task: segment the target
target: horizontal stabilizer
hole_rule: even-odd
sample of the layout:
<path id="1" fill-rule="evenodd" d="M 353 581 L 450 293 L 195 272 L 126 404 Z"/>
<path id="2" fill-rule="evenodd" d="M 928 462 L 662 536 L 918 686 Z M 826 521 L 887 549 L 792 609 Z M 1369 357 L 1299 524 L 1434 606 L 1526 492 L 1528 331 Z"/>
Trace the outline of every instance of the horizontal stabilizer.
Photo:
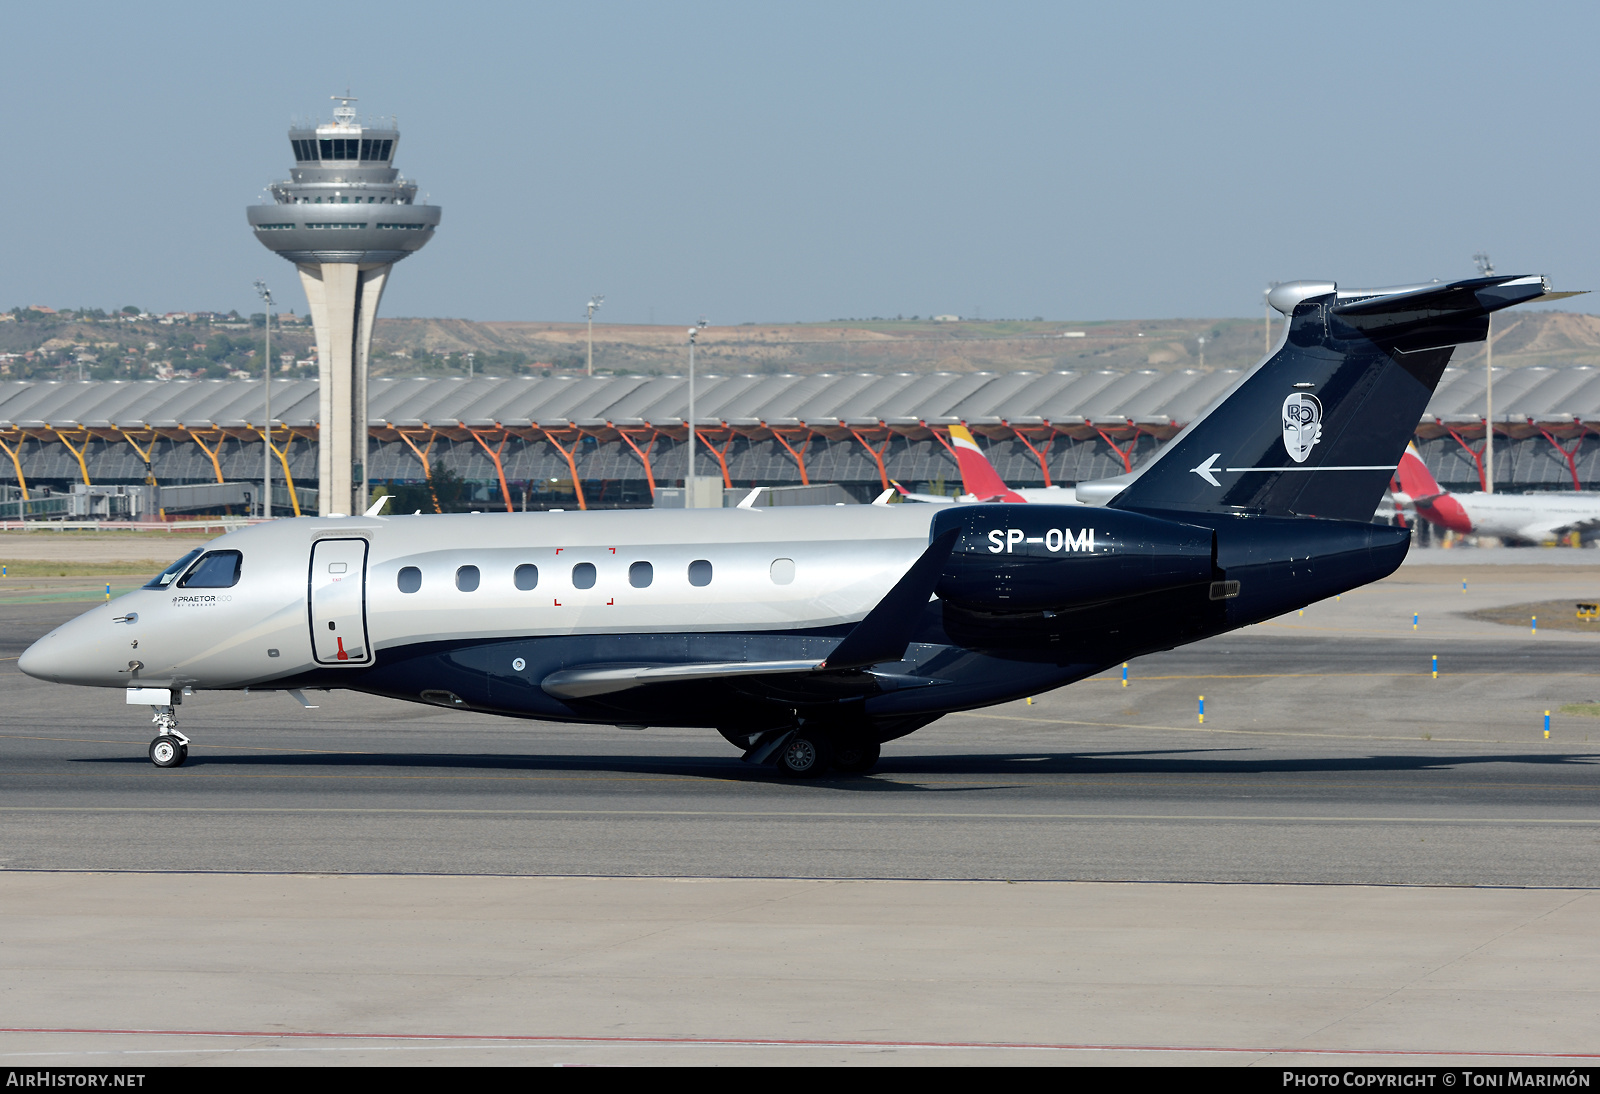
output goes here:
<path id="1" fill-rule="evenodd" d="M 961 533 L 961 528 L 953 528 L 937 537 L 901 579 L 829 655 L 822 667 L 832 670 L 859 668 L 903 659 L 925 606 L 942 577 L 945 565 Z"/>
<path id="2" fill-rule="evenodd" d="M 1553 293 L 1543 276 L 1477 278 L 1340 301 L 1330 308 L 1330 325 L 1337 334 L 1339 326 L 1349 326 L 1364 336 L 1405 353 L 1483 340 L 1487 333 L 1487 319 L 1491 313 L 1511 306 L 1578 295 L 1574 293 Z"/>

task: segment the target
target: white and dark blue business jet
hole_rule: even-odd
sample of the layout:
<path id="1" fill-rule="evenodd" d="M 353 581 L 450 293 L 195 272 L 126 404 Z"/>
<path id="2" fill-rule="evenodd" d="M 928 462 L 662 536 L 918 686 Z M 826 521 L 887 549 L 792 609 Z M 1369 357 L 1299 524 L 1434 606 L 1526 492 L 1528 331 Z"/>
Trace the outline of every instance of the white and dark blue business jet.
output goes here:
<path id="1" fill-rule="evenodd" d="M 1406 555 L 1410 531 L 1369 522 L 1455 345 L 1483 340 L 1492 311 L 1555 296 L 1541 277 L 1492 277 L 1398 289 L 1347 291 L 1325 281 L 1280 285 L 1272 302 L 1291 317 L 1280 345 L 1138 471 L 1079 488 L 1081 505 L 860 506 L 284 519 L 233 532 L 178 560 L 142 588 L 58 627 L 24 652 L 18 667 L 41 680 L 126 690 L 128 703 L 153 706 L 158 732 L 148 751 L 158 767 L 182 765 L 189 747 L 175 716 L 184 696 L 200 690 L 341 688 L 451 708 L 543 721 L 714 728 L 752 760 L 797 776 L 870 770 L 882 745 L 952 712 L 996 704 L 1066 685 L 1131 658 L 1251 624 L 1391 574 Z"/>

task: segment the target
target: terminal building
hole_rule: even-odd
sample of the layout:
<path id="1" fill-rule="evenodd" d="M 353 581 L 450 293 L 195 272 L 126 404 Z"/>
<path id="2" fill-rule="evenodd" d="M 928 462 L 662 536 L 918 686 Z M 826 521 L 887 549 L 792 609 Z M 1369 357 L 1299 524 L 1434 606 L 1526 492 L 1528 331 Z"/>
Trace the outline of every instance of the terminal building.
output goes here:
<path id="1" fill-rule="evenodd" d="M 1238 370 L 1179 370 L 698 376 L 696 475 L 720 478 L 727 488 L 837 483 L 856 501 L 870 500 L 893 480 L 919 491 L 957 493 L 960 479 L 947 434 L 950 424 L 966 423 L 1008 483 L 1018 486 L 1069 485 L 1134 469 L 1239 378 Z M 372 379 L 364 431 L 365 484 L 352 484 L 358 501 L 386 483 L 423 486 L 446 477 L 461 488 L 457 507 L 484 510 L 650 506 L 659 488 L 681 486 L 685 474 L 687 383 L 681 376 L 556 378 Z M 92 485 L 170 487 L 258 482 L 264 456 L 260 381 L 0 382 L 0 515 L 68 515 L 50 499 Z M 1600 369 L 1526 367 L 1496 371 L 1494 424 L 1497 491 L 1600 489 L 1600 402 Z M 1435 477 L 1450 490 L 1482 489 L 1484 377 L 1482 368 L 1449 368 L 1416 431 L 1416 441 Z M 288 515 L 324 512 L 317 488 L 324 399 L 318 380 L 278 380 L 273 386 L 274 513 Z M 191 491 L 195 499 L 224 495 Z"/>

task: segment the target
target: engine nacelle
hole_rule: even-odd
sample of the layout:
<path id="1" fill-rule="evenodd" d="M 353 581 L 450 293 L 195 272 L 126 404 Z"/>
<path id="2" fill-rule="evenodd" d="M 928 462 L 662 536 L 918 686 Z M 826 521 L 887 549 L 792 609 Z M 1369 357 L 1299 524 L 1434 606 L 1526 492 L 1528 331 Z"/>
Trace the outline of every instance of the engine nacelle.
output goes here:
<path id="1" fill-rule="evenodd" d="M 1211 581 L 1214 575 L 1214 533 L 1211 529 L 1163 520 L 1131 512 L 1096 507 L 1031 504 L 954 505 L 940 510 L 932 524 L 933 539 L 955 527 L 962 530 L 936 591 L 940 598 L 964 608 L 989 612 L 1027 612 L 1083 606 L 1110 599 Z"/>

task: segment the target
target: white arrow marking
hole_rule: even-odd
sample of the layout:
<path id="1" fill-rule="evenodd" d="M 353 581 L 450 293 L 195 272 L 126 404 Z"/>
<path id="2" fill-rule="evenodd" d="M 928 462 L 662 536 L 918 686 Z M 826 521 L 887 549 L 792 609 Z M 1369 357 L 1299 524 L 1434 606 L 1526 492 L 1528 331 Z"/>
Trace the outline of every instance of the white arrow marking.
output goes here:
<path id="1" fill-rule="evenodd" d="M 1213 486 L 1220 486 L 1220 482 L 1214 475 L 1216 461 L 1220 458 L 1220 453 L 1214 453 L 1200 465 L 1191 469 L 1192 473 L 1198 474 Z"/>
<path id="2" fill-rule="evenodd" d="M 1387 465 L 1346 465 L 1332 466 L 1323 466 L 1253 467 L 1230 467 L 1223 469 L 1229 472 L 1304 472 L 1327 471 L 1394 471 Z"/>

